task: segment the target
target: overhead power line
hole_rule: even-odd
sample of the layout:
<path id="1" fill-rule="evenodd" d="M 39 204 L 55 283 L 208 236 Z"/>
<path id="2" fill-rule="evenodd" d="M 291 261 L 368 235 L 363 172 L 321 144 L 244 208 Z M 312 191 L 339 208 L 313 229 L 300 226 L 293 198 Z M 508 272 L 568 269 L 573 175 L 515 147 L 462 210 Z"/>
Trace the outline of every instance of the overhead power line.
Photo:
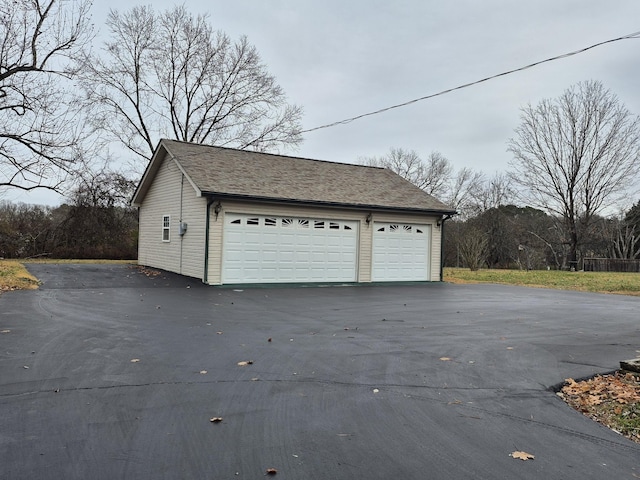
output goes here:
<path id="1" fill-rule="evenodd" d="M 525 66 L 510 70 L 451 88 L 432 94 L 380 109 L 331 123 L 300 131 L 306 133 L 349 123 L 362 118 L 379 114 L 415 103 L 476 85 L 491 80 L 535 67 L 539 65 L 583 53 L 600 46 L 628 39 L 640 38 L 640 31 L 630 34 L 600 42 L 581 49 L 549 58 L 529 64 Z"/>

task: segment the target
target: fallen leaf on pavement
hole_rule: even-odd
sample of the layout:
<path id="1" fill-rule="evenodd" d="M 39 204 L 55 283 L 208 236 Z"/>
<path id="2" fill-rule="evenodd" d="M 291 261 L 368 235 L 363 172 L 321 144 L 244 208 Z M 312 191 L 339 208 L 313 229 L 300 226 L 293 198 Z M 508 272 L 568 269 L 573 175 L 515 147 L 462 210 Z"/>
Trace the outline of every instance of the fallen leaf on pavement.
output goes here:
<path id="1" fill-rule="evenodd" d="M 140 359 L 136 358 L 133 359 L 132 358 L 130 362 L 132 363 L 136 363 L 140 362 Z"/>
<path id="2" fill-rule="evenodd" d="M 243 366 L 252 365 L 253 363 L 254 362 L 250 360 L 248 361 L 241 361 L 236 364 L 239 366 Z"/>
<path id="3" fill-rule="evenodd" d="M 520 451 L 515 451 L 511 453 L 509 455 L 515 459 L 519 459 L 524 461 L 535 458 L 535 456 L 526 452 Z"/>
<path id="4" fill-rule="evenodd" d="M 273 475 L 277 474 L 277 469 L 273 468 L 269 468 L 266 470 L 266 474 L 269 475 Z"/>

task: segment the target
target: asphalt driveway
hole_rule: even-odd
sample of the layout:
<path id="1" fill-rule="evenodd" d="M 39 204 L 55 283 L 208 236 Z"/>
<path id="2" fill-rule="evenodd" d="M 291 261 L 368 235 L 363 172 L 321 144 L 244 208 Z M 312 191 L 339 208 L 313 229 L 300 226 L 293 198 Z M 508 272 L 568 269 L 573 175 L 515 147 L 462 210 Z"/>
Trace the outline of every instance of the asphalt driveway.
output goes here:
<path id="1" fill-rule="evenodd" d="M 32 265 L 28 269 L 44 282 L 41 290 L 4 293 L 0 304 L 0 479 L 261 479 L 269 467 L 282 479 L 533 479 L 640 478 L 640 446 L 570 409 L 549 388 L 569 377 L 578 378 L 615 369 L 620 360 L 636 357 L 640 348 L 640 298 L 487 285 L 447 285 L 229 289 L 206 287 L 196 281 L 169 274 L 148 275 L 125 265 Z M 532 453 L 536 459 L 523 461 L 509 457 L 514 450 Z"/>

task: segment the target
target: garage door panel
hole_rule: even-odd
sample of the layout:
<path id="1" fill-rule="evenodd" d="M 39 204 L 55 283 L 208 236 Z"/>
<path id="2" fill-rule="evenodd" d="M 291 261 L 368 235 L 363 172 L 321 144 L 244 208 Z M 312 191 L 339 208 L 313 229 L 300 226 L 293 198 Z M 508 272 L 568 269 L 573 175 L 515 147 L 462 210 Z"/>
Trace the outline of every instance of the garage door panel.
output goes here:
<path id="1" fill-rule="evenodd" d="M 223 283 L 267 283 L 312 281 L 316 282 L 329 281 L 356 281 L 357 247 L 357 222 L 281 217 L 232 214 L 226 214 L 223 247 Z"/>
<path id="2" fill-rule="evenodd" d="M 429 280 L 430 257 L 430 225 L 423 225 L 376 222 L 374 226 L 372 281 L 424 281 Z"/>

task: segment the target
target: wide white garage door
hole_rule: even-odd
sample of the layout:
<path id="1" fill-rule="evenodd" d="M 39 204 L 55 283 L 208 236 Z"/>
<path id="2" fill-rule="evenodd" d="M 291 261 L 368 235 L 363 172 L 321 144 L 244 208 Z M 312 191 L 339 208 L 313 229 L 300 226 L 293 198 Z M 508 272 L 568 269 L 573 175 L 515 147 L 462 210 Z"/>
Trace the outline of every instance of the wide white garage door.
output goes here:
<path id="1" fill-rule="evenodd" d="M 374 227 L 372 281 L 424 281 L 429 280 L 430 250 L 430 226 L 410 224 L 375 222 Z"/>
<path id="2" fill-rule="evenodd" d="M 251 215 L 226 213 L 223 237 L 223 257 L 222 282 L 226 284 L 243 283 L 329 282 L 351 282 L 356 280 L 358 225 L 356 221 Z"/>

